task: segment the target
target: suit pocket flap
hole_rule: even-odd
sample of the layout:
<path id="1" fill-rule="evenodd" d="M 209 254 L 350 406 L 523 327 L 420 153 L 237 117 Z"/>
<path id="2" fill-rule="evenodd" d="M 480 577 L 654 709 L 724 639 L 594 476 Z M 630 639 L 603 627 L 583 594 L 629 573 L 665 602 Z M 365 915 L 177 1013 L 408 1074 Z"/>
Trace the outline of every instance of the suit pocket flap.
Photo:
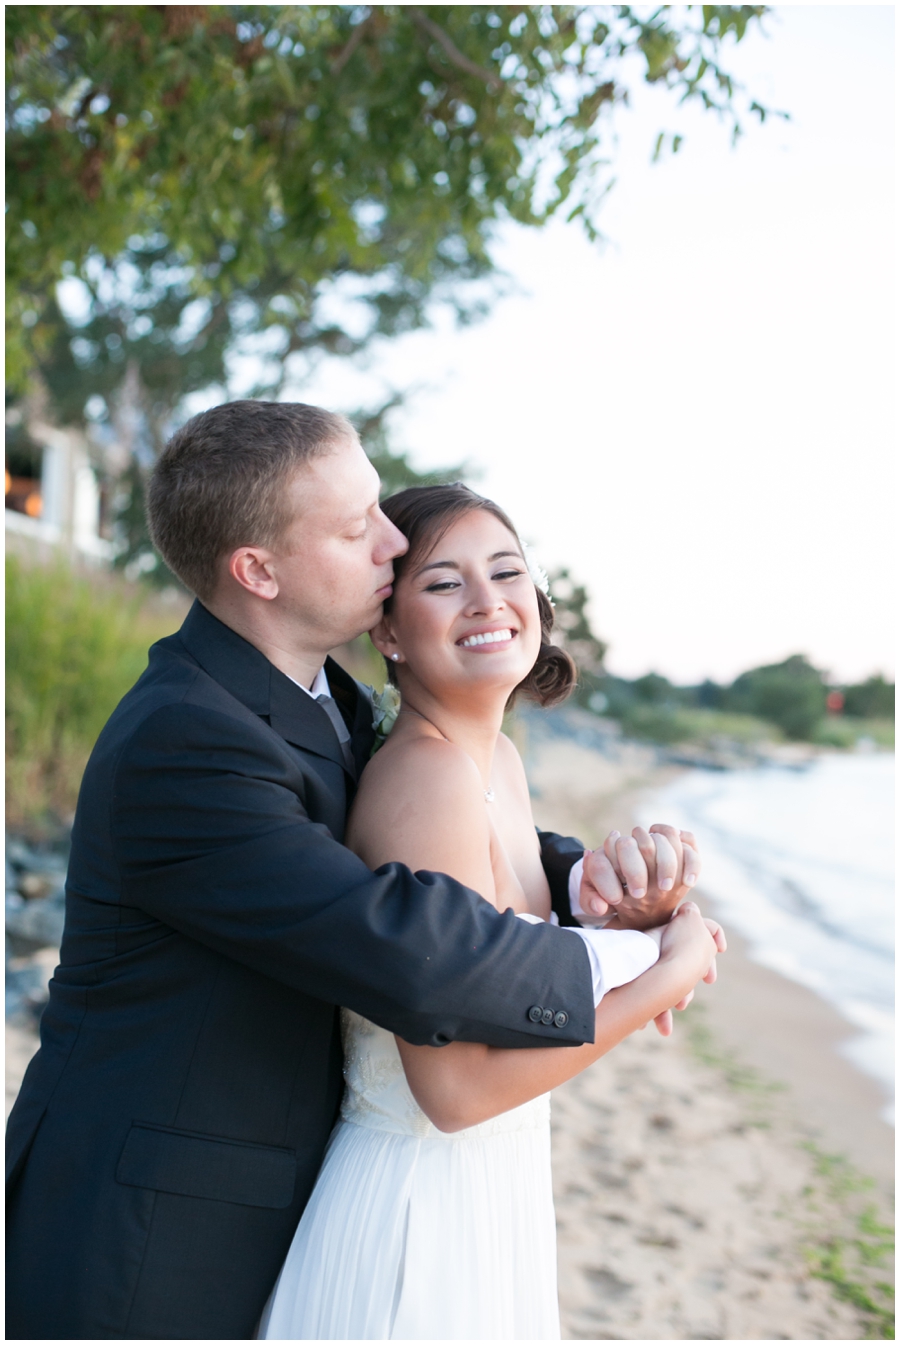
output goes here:
<path id="1" fill-rule="evenodd" d="M 173 1194 L 267 1208 L 287 1208 L 293 1199 L 296 1171 L 296 1155 L 290 1150 L 252 1144 L 144 1124 L 134 1123 L 128 1135 L 116 1171 L 116 1180 L 122 1184 L 147 1188 Z"/>

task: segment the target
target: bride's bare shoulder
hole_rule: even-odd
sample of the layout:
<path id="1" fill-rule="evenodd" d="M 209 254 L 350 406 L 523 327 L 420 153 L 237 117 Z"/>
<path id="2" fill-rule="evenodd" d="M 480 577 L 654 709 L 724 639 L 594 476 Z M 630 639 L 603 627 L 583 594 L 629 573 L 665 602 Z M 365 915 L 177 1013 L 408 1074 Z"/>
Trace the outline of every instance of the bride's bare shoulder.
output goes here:
<path id="1" fill-rule="evenodd" d="M 425 735 L 411 735 L 391 740 L 379 751 L 366 768 L 360 783 L 358 801 L 364 802 L 369 798 L 377 798 L 383 803 L 393 799 L 419 798 L 423 789 L 430 798 L 473 794 L 476 799 L 480 798 L 481 782 L 476 764 L 464 750 L 447 740 Z"/>
<path id="2" fill-rule="evenodd" d="M 484 801 L 482 782 L 476 765 L 464 751 L 453 744 L 436 738 L 411 736 L 384 746 L 365 770 L 349 821 L 346 842 L 372 868 L 389 861 L 400 861 L 415 869 L 429 869 L 449 873 L 488 896 L 491 883 L 489 826 Z"/>

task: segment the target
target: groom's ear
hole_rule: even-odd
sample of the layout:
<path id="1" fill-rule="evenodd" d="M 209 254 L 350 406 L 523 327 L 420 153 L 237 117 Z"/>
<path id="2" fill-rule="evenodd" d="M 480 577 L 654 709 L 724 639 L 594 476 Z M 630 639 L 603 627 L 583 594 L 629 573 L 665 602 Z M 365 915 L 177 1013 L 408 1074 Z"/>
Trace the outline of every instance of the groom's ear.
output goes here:
<path id="1" fill-rule="evenodd" d="M 389 618 L 384 615 L 369 633 L 371 641 L 377 650 L 386 658 L 390 658 L 393 653 L 397 651 L 397 644 L 392 631 Z"/>
<path id="2" fill-rule="evenodd" d="M 258 597 L 268 601 L 278 596 L 279 589 L 278 582 L 273 570 L 271 553 L 264 548 L 242 547 L 235 551 L 229 558 L 227 564 L 228 573 L 241 587 Z"/>

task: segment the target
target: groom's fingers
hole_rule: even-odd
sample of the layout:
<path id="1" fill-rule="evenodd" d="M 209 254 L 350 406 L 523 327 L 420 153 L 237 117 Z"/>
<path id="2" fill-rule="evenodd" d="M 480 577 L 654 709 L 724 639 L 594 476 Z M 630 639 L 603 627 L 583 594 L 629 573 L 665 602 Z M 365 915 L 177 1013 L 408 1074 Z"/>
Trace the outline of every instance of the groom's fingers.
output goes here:
<path id="1" fill-rule="evenodd" d="M 672 1035 L 674 1024 L 671 1010 L 667 1010 L 655 1017 L 654 1022 L 658 1032 L 661 1036 L 666 1037 Z"/>
<path id="2" fill-rule="evenodd" d="M 680 865 L 678 855 L 667 837 L 662 832 L 655 832 L 652 837 L 656 851 L 656 864 L 657 886 L 660 891 L 670 891 L 674 888 Z"/>
<path id="3" fill-rule="evenodd" d="M 697 850 L 690 844 L 685 842 L 682 848 L 683 862 L 682 885 L 693 888 L 699 878 L 701 863 Z"/>

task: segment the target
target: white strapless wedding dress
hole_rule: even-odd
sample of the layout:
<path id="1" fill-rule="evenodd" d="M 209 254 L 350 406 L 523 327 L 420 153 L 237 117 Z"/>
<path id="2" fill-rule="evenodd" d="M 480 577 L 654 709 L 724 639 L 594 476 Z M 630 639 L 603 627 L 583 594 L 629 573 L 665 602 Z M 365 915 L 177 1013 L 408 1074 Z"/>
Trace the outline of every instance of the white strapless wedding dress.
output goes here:
<path id="1" fill-rule="evenodd" d="M 346 1088 L 339 1122 L 331 1138 L 322 1169 L 261 1322 L 260 1339 L 559 1339 L 555 1228 L 550 1169 L 549 1096 L 544 1096 L 489 1121 L 452 1135 L 438 1132 L 418 1106 L 409 1090 L 393 1035 L 347 1010 L 342 1010 Z"/>

